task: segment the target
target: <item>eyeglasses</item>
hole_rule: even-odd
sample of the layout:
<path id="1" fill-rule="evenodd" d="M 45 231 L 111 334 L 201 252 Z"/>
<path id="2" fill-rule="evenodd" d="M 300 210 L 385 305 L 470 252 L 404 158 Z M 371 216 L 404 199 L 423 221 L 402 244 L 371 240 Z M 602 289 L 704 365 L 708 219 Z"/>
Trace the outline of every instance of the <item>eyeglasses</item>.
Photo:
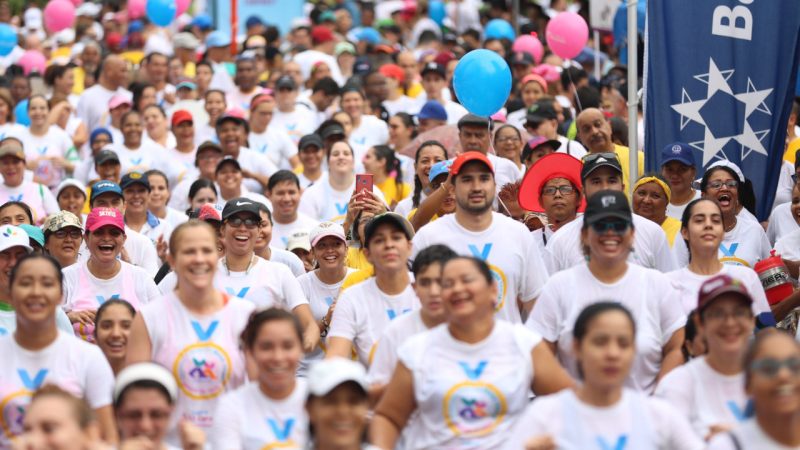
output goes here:
<path id="1" fill-rule="evenodd" d="M 593 162 L 600 158 L 616 160 L 618 158 L 616 153 L 608 152 L 603 152 L 601 153 L 590 153 L 584 156 L 582 160 L 584 164 Z"/>
<path id="2" fill-rule="evenodd" d="M 164 421 L 169 419 L 171 415 L 169 411 L 161 410 L 144 411 L 136 410 L 126 411 L 119 414 L 120 418 L 125 421 L 141 421 L 144 417 L 148 417 L 152 420 L 157 421 Z"/>
<path id="3" fill-rule="evenodd" d="M 730 180 L 725 182 L 719 181 L 713 181 L 708 183 L 708 187 L 709 187 L 715 190 L 722 190 L 723 186 L 729 188 L 727 189 L 732 189 L 738 187 L 738 181 L 734 180 Z"/>
<path id="4" fill-rule="evenodd" d="M 704 318 L 708 321 L 717 321 L 715 322 L 723 321 L 729 317 L 731 317 L 737 320 L 748 320 L 752 319 L 752 313 L 750 308 L 739 308 L 732 311 L 716 310 L 711 310 L 703 313 Z"/>
<path id="5" fill-rule="evenodd" d="M 69 230 L 61 229 L 54 232 L 53 234 L 56 238 L 63 239 L 68 236 L 73 239 L 77 239 L 81 238 L 82 234 L 79 229 L 73 229 Z"/>
<path id="6" fill-rule="evenodd" d="M 630 227 L 630 223 L 623 221 L 619 220 L 617 221 L 602 221 L 596 222 L 591 225 L 592 229 L 599 234 L 604 234 L 609 231 L 611 231 L 617 235 L 621 235 L 625 233 Z"/>
<path id="7" fill-rule="evenodd" d="M 565 196 L 573 194 L 576 190 L 570 185 L 563 185 L 561 186 L 549 186 L 542 189 L 542 194 L 548 196 L 555 196 L 556 192 L 560 193 L 560 195 Z"/>
<path id="8" fill-rule="evenodd" d="M 238 217 L 233 218 L 229 219 L 225 222 L 235 228 L 241 227 L 243 225 L 248 229 L 254 229 L 262 225 L 262 220 L 252 219 L 242 219 Z"/>
<path id="9" fill-rule="evenodd" d="M 781 368 L 786 367 L 793 376 L 800 376 L 800 358 L 794 357 L 783 360 L 779 360 L 771 358 L 766 358 L 754 361 L 750 367 L 751 370 L 767 378 L 773 378 L 777 376 L 781 369 Z"/>
<path id="10" fill-rule="evenodd" d="M 520 140 L 518 137 L 514 136 L 510 136 L 508 137 L 501 137 L 496 139 L 497 143 L 515 142 L 519 142 Z"/>

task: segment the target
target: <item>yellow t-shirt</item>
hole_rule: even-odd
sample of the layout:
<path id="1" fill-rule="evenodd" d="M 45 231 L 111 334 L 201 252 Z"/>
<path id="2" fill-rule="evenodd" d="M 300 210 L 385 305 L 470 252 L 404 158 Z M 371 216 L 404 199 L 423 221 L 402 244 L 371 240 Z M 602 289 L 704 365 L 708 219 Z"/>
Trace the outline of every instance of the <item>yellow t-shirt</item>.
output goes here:
<path id="1" fill-rule="evenodd" d="M 398 203 L 402 200 L 411 195 L 411 186 L 406 183 L 401 183 L 398 189 L 398 185 L 393 178 L 387 178 L 384 182 L 374 185 L 383 193 L 384 197 L 389 205 Z"/>
<path id="2" fill-rule="evenodd" d="M 631 186 L 629 178 L 630 171 L 629 164 L 629 159 L 630 151 L 628 147 L 621 146 L 614 144 L 615 152 L 623 170 L 623 180 L 626 193 L 629 187 Z M 644 154 L 642 151 L 638 151 L 638 177 L 641 177 L 644 173 Z"/>
<path id="3" fill-rule="evenodd" d="M 144 57 L 144 52 L 141 50 L 130 50 L 132 51 L 127 51 L 120 54 L 120 57 L 134 65 L 139 65 Z"/>
<path id="4" fill-rule="evenodd" d="M 412 98 L 416 98 L 417 97 L 424 91 L 422 86 L 420 82 L 414 81 L 408 89 L 405 95 Z"/>
<path id="5" fill-rule="evenodd" d="M 372 270 L 373 266 L 369 262 L 361 248 L 349 247 L 347 253 L 345 262 L 346 266 L 357 270 L 361 270 L 368 269 Z"/>
<path id="6" fill-rule="evenodd" d="M 84 90 L 85 78 L 85 70 L 81 67 L 76 67 L 73 72 L 74 74 L 74 84 L 72 92 L 76 95 L 80 95 Z"/>
<path id="7" fill-rule="evenodd" d="M 672 217 L 667 216 L 665 221 L 661 225 L 662 228 L 666 235 L 670 247 L 673 247 L 676 237 L 680 233 L 681 225 L 681 221 Z"/>
<path id="8" fill-rule="evenodd" d="M 196 74 L 196 65 L 194 62 L 190 61 L 184 65 L 183 75 L 188 78 L 194 78 Z"/>
<path id="9" fill-rule="evenodd" d="M 342 285 L 340 293 L 351 287 L 364 281 L 374 276 L 374 269 L 371 267 L 368 269 L 359 270 L 348 275 L 345 279 Z"/>
<path id="10" fill-rule="evenodd" d="M 796 152 L 800 149 L 800 138 L 796 138 L 789 143 L 783 157 L 784 161 L 786 161 L 794 165 L 795 161 Z"/>

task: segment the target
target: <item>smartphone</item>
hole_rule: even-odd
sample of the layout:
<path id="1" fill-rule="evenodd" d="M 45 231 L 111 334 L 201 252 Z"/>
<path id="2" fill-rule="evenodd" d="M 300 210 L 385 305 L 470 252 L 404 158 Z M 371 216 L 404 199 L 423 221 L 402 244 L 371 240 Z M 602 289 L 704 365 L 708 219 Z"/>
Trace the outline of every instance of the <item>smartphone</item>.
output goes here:
<path id="1" fill-rule="evenodd" d="M 355 186 L 356 193 L 360 194 L 365 191 L 372 192 L 373 188 L 373 174 L 356 174 L 356 188 Z"/>

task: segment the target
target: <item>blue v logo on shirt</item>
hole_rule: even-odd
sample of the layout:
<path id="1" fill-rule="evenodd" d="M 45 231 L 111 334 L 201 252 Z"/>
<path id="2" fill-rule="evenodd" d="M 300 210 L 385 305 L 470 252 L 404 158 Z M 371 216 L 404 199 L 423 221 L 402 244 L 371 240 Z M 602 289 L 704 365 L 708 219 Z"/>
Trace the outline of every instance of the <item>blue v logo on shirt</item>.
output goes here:
<path id="1" fill-rule="evenodd" d="M 463 361 L 459 361 L 460 366 L 466 375 L 468 379 L 473 380 L 479 379 L 489 362 L 485 360 L 480 360 L 475 367 L 470 366 L 469 363 Z"/>
<path id="2" fill-rule="evenodd" d="M 334 298 L 335 297 L 329 296 L 327 297 L 325 297 L 324 300 L 329 307 L 333 304 Z M 391 317 L 390 318 L 391 320 Z"/>
<path id="3" fill-rule="evenodd" d="M 99 304 L 103 305 L 106 301 L 111 300 L 115 300 L 120 298 L 120 294 L 114 294 L 107 298 L 97 294 L 96 298 Z"/>
<path id="4" fill-rule="evenodd" d="M 191 321 L 191 324 L 195 333 L 200 341 L 203 342 L 210 340 L 210 339 L 218 326 L 219 322 L 218 320 L 214 320 L 205 330 L 200 323 L 196 321 Z"/>
<path id="5" fill-rule="evenodd" d="M 266 153 L 268 145 L 266 144 L 260 145 L 257 149 L 258 152 L 263 154 Z"/>
<path id="6" fill-rule="evenodd" d="M 142 156 L 138 158 L 130 158 L 130 162 L 135 166 L 141 164 L 143 160 Z"/>
<path id="7" fill-rule="evenodd" d="M 30 375 L 25 369 L 18 369 L 17 371 L 20 378 L 22 382 L 26 389 L 33 391 L 37 390 L 43 383 L 48 372 L 48 369 L 40 369 L 32 379 Z"/>
<path id="8" fill-rule="evenodd" d="M 9 195 L 9 201 L 21 202 L 23 197 L 23 194 L 16 195 L 18 196 Z"/>
<path id="9" fill-rule="evenodd" d="M 247 294 L 250 288 L 249 286 L 240 289 L 237 293 L 233 288 L 229 287 L 225 287 L 225 290 L 229 295 L 237 297 L 244 298 Z"/>
<path id="10" fill-rule="evenodd" d="M 726 244 L 721 243 L 719 247 L 720 251 L 722 252 L 725 257 L 734 257 L 738 248 L 738 243 L 733 243 L 729 248 L 724 245 Z"/>
<path id="11" fill-rule="evenodd" d="M 745 405 L 744 409 L 741 409 L 737 403 L 729 399 L 726 404 L 728 408 L 734 416 L 739 422 L 743 422 L 747 419 L 752 416 L 754 405 L 752 400 L 748 400 Z"/>
<path id="12" fill-rule="evenodd" d="M 601 450 L 624 450 L 626 446 L 627 440 L 627 435 L 623 434 L 617 438 L 616 442 L 613 446 L 606 442 L 604 438 L 599 436 L 596 438 L 599 446 Z"/>
<path id="13" fill-rule="evenodd" d="M 389 318 L 389 320 L 393 320 L 398 316 L 397 312 L 393 309 L 387 309 L 386 311 Z M 406 308 L 401 310 L 399 315 L 402 315 L 411 312 L 411 308 Z"/>
<path id="14" fill-rule="evenodd" d="M 336 208 L 339 215 L 343 215 L 347 213 L 348 209 L 348 203 L 343 203 L 345 204 L 334 202 L 334 204 Z"/>
<path id="15" fill-rule="evenodd" d="M 44 146 L 40 147 L 37 147 L 37 151 L 40 155 L 44 155 L 47 153 L 48 147 L 49 146 Z"/>
<path id="16" fill-rule="evenodd" d="M 295 418 L 290 418 L 285 421 L 281 421 L 270 418 L 268 418 L 267 421 L 276 439 L 280 442 L 286 442 L 291 434 L 292 429 L 295 423 Z"/>
<path id="17" fill-rule="evenodd" d="M 366 140 L 366 137 L 363 137 L 359 138 L 355 138 L 353 139 L 356 144 L 360 145 L 364 145 Z"/>
<path id="18" fill-rule="evenodd" d="M 490 253 L 493 245 L 492 243 L 488 243 L 483 245 L 482 249 L 479 251 L 476 245 L 469 244 L 468 247 L 473 256 L 479 258 L 485 262 L 488 258 Z"/>

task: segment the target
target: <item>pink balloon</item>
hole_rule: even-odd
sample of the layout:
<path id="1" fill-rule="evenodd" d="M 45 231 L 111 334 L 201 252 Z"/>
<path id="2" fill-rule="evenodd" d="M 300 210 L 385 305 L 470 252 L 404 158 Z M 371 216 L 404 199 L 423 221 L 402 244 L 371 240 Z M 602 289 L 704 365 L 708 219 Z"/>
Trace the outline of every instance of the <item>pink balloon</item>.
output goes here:
<path id="1" fill-rule="evenodd" d="M 524 52 L 530 54 L 533 58 L 536 64 L 540 64 L 544 53 L 544 49 L 542 44 L 538 38 L 532 34 L 530 35 L 522 35 L 516 38 L 512 47 L 513 52 Z"/>
<path id="2" fill-rule="evenodd" d="M 17 64 L 23 68 L 23 72 L 26 76 L 35 71 L 40 74 L 44 74 L 46 66 L 46 59 L 41 52 L 34 50 L 29 50 L 24 52 L 20 59 L 18 60 Z"/>
<path id="3" fill-rule="evenodd" d="M 83 3 L 83 0 L 71 0 L 72 4 L 77 8 L 79 6 Z"/>
<path id="4" fill-rule="evenodd" d="M 146 0 L 128 0 L 128 16 L 129 20 L 135 20 L 140 18 L 145 15 L 146 7 Z"/>
<path id="5" fill-rule="evenodd" d="M 572 59 L 580 53 L 587 43 L 589 32 L 587 22 L 579 15 L 572 12 L 562 12 L 549 21 L 546 30 L 546 41 L 551 50 L 557 55 L 566 59 Z"/>
<path id="6" fill-rule="evenodd" d="M 191 3 L 191 0 L 176 0 L 176 17 L 181 15 L 182 14 L 187 11 Z"/>
<path id="7" fill-rule="evenodd" d="M 75 19 L 75 6 L 68 0 L 55 0 L 48 3 L 43 12 L 44 24 L 46 29 L 52 33 L 56 33 L 65 29 L 72 27 Z"/>

